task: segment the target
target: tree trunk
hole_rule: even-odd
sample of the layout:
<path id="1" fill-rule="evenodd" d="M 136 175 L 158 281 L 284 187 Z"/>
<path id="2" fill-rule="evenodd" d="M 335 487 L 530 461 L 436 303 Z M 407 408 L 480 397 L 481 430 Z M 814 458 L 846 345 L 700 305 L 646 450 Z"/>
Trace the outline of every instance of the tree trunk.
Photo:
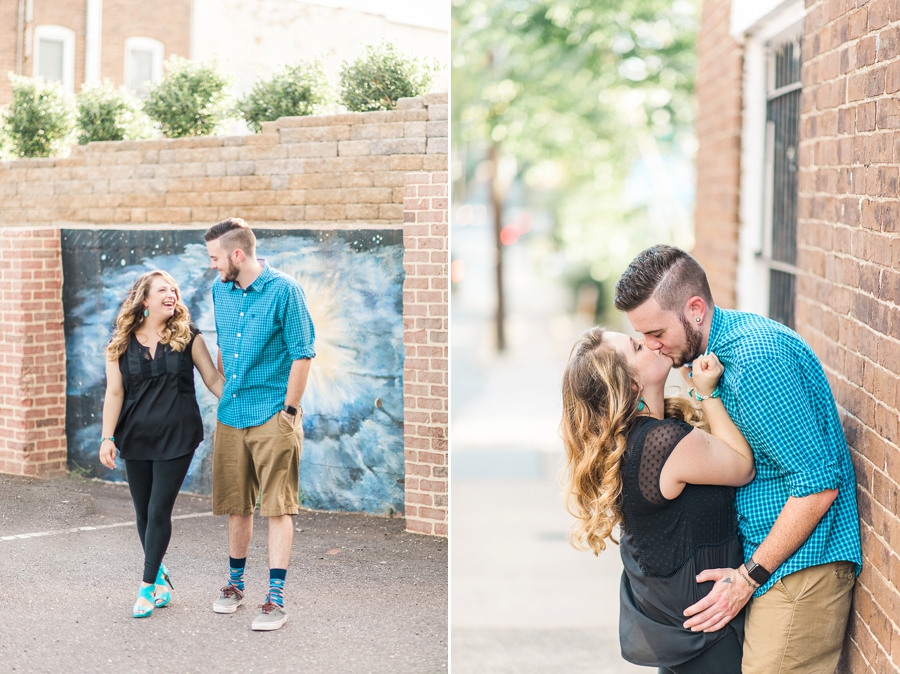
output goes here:
<path id="1" fill-rule="evenodd" d="M 490 159 L 492 167 L 490 190 L 496 252 L 495 256 L 495 272 L 497 299 L 496 314 L 496 342 L 498 351 L 503 352 L 506 347 L 504 324 L 505 318 L 504 286 L 503 279 L 503 245 L 501 239 L 501 231 L 503 226 L 504 188 L 500 183 L 499 168 L 499 150 L 497 144 L 493 143 L 490 149 Z"/>

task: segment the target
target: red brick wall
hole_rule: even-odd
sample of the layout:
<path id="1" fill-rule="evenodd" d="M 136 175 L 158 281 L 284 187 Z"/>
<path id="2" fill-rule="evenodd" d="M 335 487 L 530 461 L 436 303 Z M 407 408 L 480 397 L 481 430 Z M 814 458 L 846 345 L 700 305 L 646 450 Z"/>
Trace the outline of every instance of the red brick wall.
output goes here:
<path id="1" fill-rule="evenodd" d="M 17 30 L 18 24 L 18 1 L 7 0 L 0 3 L 0 107 L 4 106 L 11 100 L 12 92 L 11 83 L 6 75 L 10 72 L 15 73 L 16 69 Z"/>
<path id="2" fill-rule="evenodd" d="M 146 37 L 158 40 L 165 46 L 164 59 L 176 55 L 186 58 L 190 58 L 191 0 L 156 0 L 149 2 L 142 0 L 103 0 L 102 46 L 101 53 L 101 78 L 107 78 L 116 86 L 124 83 L 125 40 L 132 37 Z"/>
<path id="3" fill-rule="evenodd" d="M 735 305 L 735 277 L 738 247 L 741 130 L 742 126 L 742 50 L 729 33 L 731 0 L 703 0 L 697 51 L 698 59 L 696 81 L 697 114 L 696 131 L 699 142 L 696 161 L 697 181 L 695 220 L 695 245 L 693 254 L 706 269 L 716 305 L 732 309 Z"/>
<path id="4" fill-rule="evenodd" d="M 898 198 L 898 166 L 900 158 L 900 5 L 894 0 L 863 2 L 809 1 L 803 48 L 804 93 L 801 113 L 799 251 L 798 265 L 805 273 L 799 277 L 796 326 L 822 359 L 838 404 L 856 469 L 865 568 L 859 578 L 840 672 L 896 672 L 900 666 L 900 460 L 897 413 L 900 406 L 900 205 Z"/>
<path id="5" fill-rule="evenodd" d="M 407 274 L 404 286 L 404 342 L 406 353 L 404 372 L 404 440 L 406 465 L 405 508 L 407 530 L 442 536 L 448 536 L 448 307 L 449 269 L 448 234 L 448 172 L 410 173 L 405 176 L 404 201 L 404 266 Z"/>
<path id="6" fill-rule="evenodd" d="M 0 472 L 24 475 L 52 475 L 66 471 L 65 400 L 65 350 L 61 293 L 62 281 L 60 238 L 58 229 L 0 228 L 0 319 L 3 327 L 0 336 Z"/>

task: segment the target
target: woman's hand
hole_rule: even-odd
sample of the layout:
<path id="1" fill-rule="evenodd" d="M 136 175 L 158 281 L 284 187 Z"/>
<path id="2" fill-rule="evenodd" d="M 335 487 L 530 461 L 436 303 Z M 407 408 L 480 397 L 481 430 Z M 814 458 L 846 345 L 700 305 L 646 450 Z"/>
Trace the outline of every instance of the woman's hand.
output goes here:
<path id="1" fill-rule="evenodd" d="M 111 470 L 115 470 L 115 462 L 117 454 L 117 448 L 114 442 L 108 439 L 104 439 L 101 443 L 99 454 L 100 461 L 103 465 Z"/>
<path id="2" fill-rule="evenodd" d="M 721 376 L 724 371 L 724 367 L 715 354 L 711 353 L 694 359 L 692 371 L 693 375 L 692 380 L 700 396 L 710 396 L 715 389 Z"/>

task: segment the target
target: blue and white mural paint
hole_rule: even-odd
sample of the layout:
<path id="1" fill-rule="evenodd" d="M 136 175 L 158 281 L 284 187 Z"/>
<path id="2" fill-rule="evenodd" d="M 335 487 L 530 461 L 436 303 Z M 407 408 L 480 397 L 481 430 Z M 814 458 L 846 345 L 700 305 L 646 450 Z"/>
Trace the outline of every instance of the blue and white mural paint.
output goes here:
<path id="1" fill-rule="evenodd" d="M 296 278 L 304 289 L 316 330 L 316 355 L 303 401 L 305 437 L 300 469 L 301 503 L 308 508 L 376 513 L 403 512 L 404 490 L 403 409 L 402 233 L 398 230 L 254 230 L 258 240 L 257 254 L 268 264 Z M 105 479 L 125 481 L 124 465 L 111 472 L 99 463 L 98 455 L 105 376 L 104 354 L 119 307 L 136 278 L 147 270 L 165 269 L 176 279 L 193 318 L 216 357 L 216 342 L 211 287 L 219 278 L 209 265 L 201 230 L 63 230 L 64 303 L 67 362 L 67 430 L 69 463 Z M 206 437 L 198 449 L 183 488 L 186 492 L 205 493 L 211 492 L 212 443 L 217 401 L 194 373 Z"/>

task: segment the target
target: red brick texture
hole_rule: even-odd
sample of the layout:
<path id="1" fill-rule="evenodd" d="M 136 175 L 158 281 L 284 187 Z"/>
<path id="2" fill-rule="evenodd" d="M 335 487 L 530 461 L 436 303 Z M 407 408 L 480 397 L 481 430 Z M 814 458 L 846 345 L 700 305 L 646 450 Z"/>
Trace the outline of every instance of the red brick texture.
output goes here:
<path id="1" fill-rule="evenodd" d="M 900 157 L 900 6 L 895 0 L 848 1 L 808 1 L 803 46 L 798 242 L 799 283 L 796 310 L 798 331 L 809 341 L 823 362 L 838 404 L 856 470 L 865 567 L 858 581 L 840 672 L 894 672 L 900 669 L 900 439 L 897 432 L 900 397 L 900 201 L 897 188 Z"/>
<path id="2" fill-rule="evenodd" d="M 406 272 L 404 287 L 404 342 L 406 354 L 404 369 L 404 423 L 406 476 L 405 489 L 405 514 L 408 531 L 447 537 L 448 533 L 448 406 L 449 399 L 448 334 L 449 251 L 448 246 L 448 172 L 410 173 L 405 176 L 404 199 L 404 265 Z"/>
<path id="3" fill-rule="evenodd" d="M 731 0 L 704 0 L 697 50 L 698 59 L 696 81 L 697 114 L 696 131 L 699 142 L 696 161 L 697 179 L 695 219 L 695 246 L 692 253 L 706 269 L 715 303 L 725 308 L 735 308 L 735 270 L 737 262 L 739 221 L 738 214 L 742 117 L 742 50 L 729 33 Z"/>
<path id="4" fill-rule="evenodd" d="M 3 327 L 0 336 L 0 472 L 22 475 L 53 475 L 66 471 L 65 400 L 65 346 L 63 328 L 61 248 L 59 230 L 51 228 L 33 229 L 0 229 L 0 319 Z"/>

